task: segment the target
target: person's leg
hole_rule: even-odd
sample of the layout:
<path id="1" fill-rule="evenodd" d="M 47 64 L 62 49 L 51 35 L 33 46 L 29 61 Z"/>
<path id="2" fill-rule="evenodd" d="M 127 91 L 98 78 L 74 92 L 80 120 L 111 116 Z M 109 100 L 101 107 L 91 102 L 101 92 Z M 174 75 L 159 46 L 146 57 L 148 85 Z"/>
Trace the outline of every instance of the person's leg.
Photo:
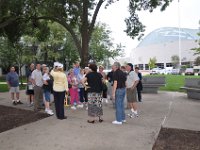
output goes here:
<path id="1" fill-rule="evenodd" d="M 58 106 L 59 110 L 58 114 L 59 112 L 58 117 L 60 119 L 64 119 L 65 115 L 64 117 L 64 101 L 65 95 L 65 91 L 63 92 L 59 92 L 58 101 Z"/>
<path id="2" fill-rule="evenodd" d="M 121 89 L 117 89 L 116 92 L 115 100 L 116 114 L 116 121 L 121 122 L 122 122 L 122 105 L 123 107 L 122 103 L 123 101 L 122 97 L 122 93 Z"/>
<path id="3" fill-rule="evenodd" d="M 79 88 L 79 99 L 82 104 L 84 101 L 84 88 Z"/>
<path id="4" fill-rule="evenodd" d="M 137 90 L 138 97 L 138 101 L 141 102 L 142 100 L 141 91 L 139 90 Z"/>
<path id="5" fill-rule="evenodd" d="M 40 92 L 37 86 L 34 86 L 34 110 L 37 111 L 38 111 L 39 105 L 39 94 Z"/>
<path id="6" fill-rule="evenodd" d="M 56 113 L 57 118 L 59 118 L 59 110 L 58 103 L 59 93 L 54 91 L 53 93 L 54 97 L 54 101 Z"/>

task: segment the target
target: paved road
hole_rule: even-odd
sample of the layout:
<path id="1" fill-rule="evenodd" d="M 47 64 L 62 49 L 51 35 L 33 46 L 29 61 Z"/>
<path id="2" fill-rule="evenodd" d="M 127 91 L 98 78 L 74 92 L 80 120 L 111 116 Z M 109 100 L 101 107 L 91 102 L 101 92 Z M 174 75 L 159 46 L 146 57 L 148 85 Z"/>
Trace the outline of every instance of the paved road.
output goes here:
<path id="1" fill-rule="evenodd" d="M 143 94 L 143 102 L 139 104 L 139 109 L 140 117 L 132 119 L 127 118 L 127 123 L 120 126 L 110 124 L 114 119 L 115 110 L 112 108 L 112 104 L 104 105 L 104 123 L 89 124 L 86 122 L 87 118 L 87 112 L 83 109 L 74 110 L 66 109 L 65 112 L 69 119 L 65 120 L 57 120 L 55 116 L 54 116 L 29 124 L 4 132 L 0 134 L 0 150 L 77 150 L 141 150 L 151 150 L 161 126 L 168 127 L 185 129 L 196 130 L 200 130 L 200 121 L 199 117 L 200 111 L 200 101 L 191 100 L 187 99 L 186 94 L 174 92 L 160 92 L 157 94 Z M 5 105 L 11 105 L 8 97 L 8 93 L 0 93 L 0 104 Z M 22 94 L 24 105 L 18 106 L 22 108 L 31 109 L 26 104 L 26 98 L 24 94 Z"/>

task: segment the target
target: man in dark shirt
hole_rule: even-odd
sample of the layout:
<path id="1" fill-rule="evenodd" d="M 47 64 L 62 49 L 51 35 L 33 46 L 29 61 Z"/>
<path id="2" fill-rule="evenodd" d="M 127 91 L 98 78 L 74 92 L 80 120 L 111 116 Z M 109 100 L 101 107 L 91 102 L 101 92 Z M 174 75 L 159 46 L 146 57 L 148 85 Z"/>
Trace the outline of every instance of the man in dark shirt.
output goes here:
<path id="1" fill-rule="evenodd" d="M 121 124 L 126 122 L 125 117 L 124 103 L 125 93 L 125 88 L 126 76 L 123 71 L 120 70 L 120 64 L 119 62 L 115 62 L 113 65 L 113 71 L 114 69 L 113 78 L 113 87 L 112 98 L 115 99 L 116 116 L 116 120 L 112 122 L 114 124 L 121 125 Z"/>
<path id="2" fill-rule="evenodd" d="M 19 98 L 20 94 L 19 93 L 19 77 L 17 73 L 15 71 L 15 67 L 13 66 L 11 67 L 10 68 L 10 72 L 7 74 L 6 79 L 9 90 L 11 94 L 11 97 L 13 105 L 22 104 L 22 103 Z M 18 100 L 15 100 L 14 95 L 16 92 L 16 99 Z"/>

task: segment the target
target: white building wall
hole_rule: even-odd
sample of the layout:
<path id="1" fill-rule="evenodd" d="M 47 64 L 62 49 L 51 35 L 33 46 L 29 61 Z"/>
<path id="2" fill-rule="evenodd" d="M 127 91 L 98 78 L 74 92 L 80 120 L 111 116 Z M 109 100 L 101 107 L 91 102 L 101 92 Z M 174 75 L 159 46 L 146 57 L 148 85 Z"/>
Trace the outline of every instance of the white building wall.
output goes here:
<path id="1" fill-rule="evenodd" d="M 138 47 L 132 50 L 130 57 L 132 63 L 133 62 L 135 64 L 148 64 L 150 58 L 156 57 L 157 61 L 157 63 L 167 63 L 171 62 L 171 57 L 174 55 L 178 55 L 179 57 L 179 45 L 178 41 L 175 41 L 175 42 L 152 45 L 142 47 Z M 185 61 L 194 61 L 194 59 L 198 56 L 194 56 L 194 52 L 191 49 L 199 46 L 197 44 L 195 41 L 189 40 L 185 40 L 187 41 L 181 41 L 181 59 Z"/>

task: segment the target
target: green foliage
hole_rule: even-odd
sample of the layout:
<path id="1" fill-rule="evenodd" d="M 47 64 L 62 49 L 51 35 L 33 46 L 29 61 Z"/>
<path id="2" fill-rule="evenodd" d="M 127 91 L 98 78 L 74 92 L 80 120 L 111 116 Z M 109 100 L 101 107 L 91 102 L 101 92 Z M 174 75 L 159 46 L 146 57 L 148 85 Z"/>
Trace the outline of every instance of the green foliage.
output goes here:
<path id="1" fill-rule="evenodd" d="M 196 41 L 198 45 L 198 47 L 196 48 L 192 48 L 191 50 L 195 51 L 194 55 L 199 55 L 200 53 L 200 38 L 198 40 L 196 40 Z M 199 36 L 200 37 L 200 33 L 200 32 L 196 34 Z M 200 26 L 200 22 L 199 20 L 199 24 Z"/>
<path id="2" fill-rule="evenodd" d="M 195 58 L 194 64 L 198 66 L 200 66 L 200 56 L 199 56 Z"/>
<path id="3" fill-rule="evenodd" d="M 150 68 L 151 69 L 156 67 L 156 64 L 157 60 L 155 56 L 154 58 L 150 58 L 148 65 Z"/>
<path id="4" fill-rule="evenodd" d="M 177 68 L 179 64 L 179 56 L 178 55 L 175 55 L 171 56 L 171 61 L 174 67 Z"/>
<path id="5" fill-rule="evenodd" d="M 138 13 L 139 11 L 144 10 L 146 11 L 147 9 L 149 12 L 153 12 L 154 9 L 158 7 L 161 7 L 161 11 L 164 11 L 168 5 L 169 5 L 172 0 L 150 0 L 146 1 L 142 0 L 129 0 L 129 8 L 130 16 L 127 18 L 125 20 L 127 27 L 127 29 L 125 31 L 127 34 L 128 35 L 132 38 L 138 37 L 139 40 L 144 34 L 143 34 L 145 30 L 145 25 L 143 25 L 139 18 Z"/>
<path id="6" fill-rule="evenodd" d="M 112 39 L 109 36 L 111 32 L 110 30 L 106 29 L 106 26 L 107 25 L 98 23 L 95 28 L 93 32 L 89 47 L 90 47 L 89 51 L 91 58 L 98 62 L 105 60 L 105 58 L 113 58 L 117 56 L 121 56 L 123 51 L 123 46 L 121 44 L 115 45 L 112 43 Z"/>
<path id="7" fill-rule="evenodd" d="M 28 35 L 32 34 L 37 37 L 38 42 L 47 42 L 49 31 L 48 25 L 47 21 L 57 22 L 65 28 L 70 34 L 72 38 L 82 62 L 83 65 L 87 65 L 88 61 L 90 46 L 89 48 L 89 44 L 92 45 L 90 42 L 94 29 L 97 16 L 101 7 L 105 5 L 105 8 L 118 0 L 52 0 L 48 1 L 40 0 L 0 0 L 0 35 L 7 36 L 9 40 L 13 43 L 19 40 L 23 34 Z M 137 12 L 141 10 L 149 10 L 151 13 L 156 7 L 161 6 L 161 10 L 164 10 L 169 4 L 173 0 L 151 0 L 147 1 L 141 0 L 129 0 L 130 4 L 129 7 L 130 17 L 125 20 L 127 27 L 126 31 L 129 36 L 133 38 L 137 36 L 142 37 L 140 33 L 144 32 L 145 27 L 140 21 Z M 111 57 L 115 57 L 123 47 L 119 44 L 116 48 L 112 48 L 113 53 Z M 101 44 L 97 46 L 105 49 L 105 47 Z M 43 22 L 39 21 L 41 20 L 46 20 Z M 98 53 L 101 57 L 103 55 Z"/>

